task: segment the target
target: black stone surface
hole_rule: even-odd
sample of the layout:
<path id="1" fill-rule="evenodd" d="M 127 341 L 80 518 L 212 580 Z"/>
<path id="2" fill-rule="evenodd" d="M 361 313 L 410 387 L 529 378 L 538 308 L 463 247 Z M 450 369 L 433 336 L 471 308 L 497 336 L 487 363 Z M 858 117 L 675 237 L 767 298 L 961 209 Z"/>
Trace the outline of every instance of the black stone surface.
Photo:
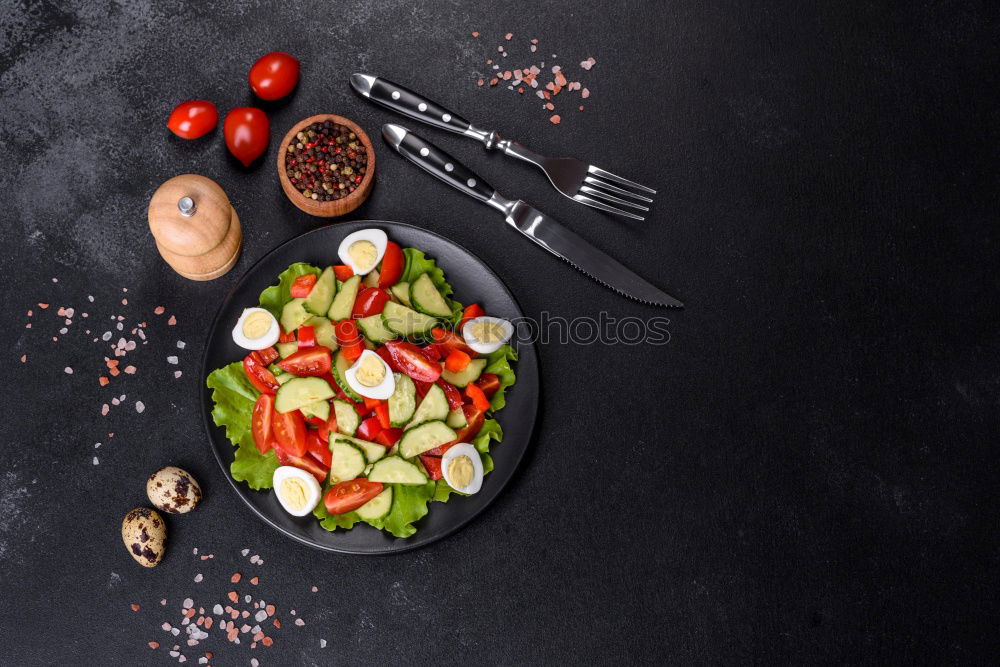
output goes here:
<path id="1" fill-rule="evenodd" d="M 997 362 L 998 24 L 996 6 L 985 2 L 902 3 L 894 10 L 869 3 L 697 2 L 662 3 L 178 3 L 15 2 L 4 7 L 0 24 L 0 123 L 6 396 L 0 493 L 0 644 L 6 664 L 165 664 L 176 641 L 191 665 L 207 650 L 214 664 L 487 663 L 985 662 L 995 657 L 997 612 L 996 457 L 1000 379 Z M 475 523 L 440 544 L 392 558 L 337 557 L 300 547 L 255 520 L 226 485 L 207 448 L 199 414 L 197 363 L 211 314 L 240 273 L 267 250 L 318 223 L 287 202 L 274 175 L 273 151 L 286 127 L 314 112 L 351 116 L 375 138 L 380 124 L 399 119 L 351 94 L 346 79 L 352 71 L 381 72 L 545 153 L 578 154 L 658 188 L 656 211 L 645 224 L 612 219 L 563 199 L 537 173 L 451 135 L 425 130 L 443 149 L 462 157 L 502 191 L 530 200 L 686 301 L 687 309 L 671 313 L 667 346 L 541 345 L 542 418 L 530 456 L 509 490 Z M 405 164 L 377 140 L 378 180 L 371 198 L 354 216 L 409 221 L 455 239 L 499 271 L 529 315 L 647 317 L 663 313 L 623 300 L 516 237 L 484 208 Z M 162 264 L 146 229 L 145 204 L 158 183 L 185 171 L 205 174 L 223 185 L 244 222 L 244 254 L 233 273 L 205 285 L 184 281 Z M 176 140 L 163 127 L 172 105 L 189 98 L 211 98 L 222 110 L 253 103 L 244 76 L 259 54 L 287 49 L 303 61 L 303 83 L 289 101 L 271 106 L 272 148 L 264 163 L 245 170 L 225 153 L 220 130 L 198 142 Z M 169 517 L 168 557 L 153 571 L 138 567 L 120 544 L 119 519 L 144 500 L 144 477 L 163 464 L 179 464 L 200 479 L 206 500 L 191 516 Z M 209 610 L 232 589 L 275 604 L 283 624 L 271 648 L 229 645 L 218 631 L 192 649 L 159 628 L 165 620 L 178 626 L 185 597 Z M 474 85 L 499 43 L 518 53 L 499 62 L 574 65 L 592 55 L 598 64 L 581 79 L 594 93 L 580 113 L 558 98 L 564 122 L 553 127 L 536 98 Z M 96 384 L 108 347 L 90 342 L 117 314 L 148 323 L 150 341 L 127 357 L 139 370 L 103 389 Z M 61 305 L 77 310 L 66 336 L 54 311 Z M 121 392 L 127 400 L 102 418 L 99 406 Z M 239 554 L 245 547 L 265 560 L 257 567 Z M 541 40 L 536 59 L 527 59 L 528 38 Z"/>

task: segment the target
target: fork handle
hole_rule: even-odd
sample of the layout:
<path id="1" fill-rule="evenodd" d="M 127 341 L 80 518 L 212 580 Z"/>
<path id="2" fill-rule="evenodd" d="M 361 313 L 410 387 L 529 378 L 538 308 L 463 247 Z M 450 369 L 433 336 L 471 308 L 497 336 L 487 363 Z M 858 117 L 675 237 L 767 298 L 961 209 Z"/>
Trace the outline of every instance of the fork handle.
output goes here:
<path id="1" fill-rule="evenodd" d="M 452 112 L 435 102 L 391 81 L 364 74 L 354 73 L 350 80 L 352 88 L 359 94 L 373 101 L 414 119 L 462 135 L 471 127 L 471 123 L 459 115 Z"/>
<path id="2" fill-rule="evenodd" d="M 490 202 L 496 195 L 496 190 L 489 184 L 471 170 L 444 151 L 400 125 L 387 124 L 382 127 L 383 137 L 388 144 L 405 158 L 446 183 L 484 203 L 494 205 Z"/>

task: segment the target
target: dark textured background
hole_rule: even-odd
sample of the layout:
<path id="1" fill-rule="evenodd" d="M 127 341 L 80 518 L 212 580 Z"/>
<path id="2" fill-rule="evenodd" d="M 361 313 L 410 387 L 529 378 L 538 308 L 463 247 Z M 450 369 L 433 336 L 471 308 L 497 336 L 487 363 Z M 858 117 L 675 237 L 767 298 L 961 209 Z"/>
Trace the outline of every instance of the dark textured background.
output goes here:
<path id="1" fill-rule="evenodd" d="M 998 16 L 989 2 L 836 3 L 683 1 L 638 4 L 584 3 L 282 3 L 20 2 L 6 5 L 0 19 L 0 144 L 2 148 L 4 328 L 7 415 L 0 425 L 5 455 L 0 478 L 0 638 L 5 664 L 170 662 L 145 642 L 172 643 L 159 628 L 189 595 L 207 608 L 226 593 L 232 571 L 261 575 L 260 596 L 278 605 L 285 624 L 272 648 L 252 651 L 265 664 L 317 663 L 766 662 L 914 661 L 972 663 L 995 658 L 998 572 L 996 458 L 1000 373 L 997 362 Z M 672 341 L 664 347 L 542 346 L 542 417 L 528 460 L 501 500 L 462 532 L 429 548 L 390 558 L 337 557 L 300 547 L 255 520 L 227 486 L 205 443 L 199 411 L 197 361 L 218 301 L 247 267 L 275 245 L 319 223 L 293 208 L 279 190 L 271 161 L 280 133 L 303 116 L 330 111 L 354 118 L 372 134 L 394 117 L 351 94 L 346 76 L 360 69 L 405 82 L 543 152 L 578 154 L 659 188 L 655 214 L 643 224 L 611 219 L 560 198 L 538 174 L 450 135 L 424 131 L 507 193 L 531 200 L 683 299 L 687 309 L 670 313 Z M 528 315 L 654 315 L 658 311 L 624 301 L 517 238 L 484 208 L 402 162 L 376 138 L 380 166 L 374 194 L 355 216 L 402 220 L 427 227 L 472 249 L 506 280 Z M 145 204 L 158 183 L 183 171 L 203 173 L 223 185 L 244 221 L 245 253 L 233 273 L 208 284 L 187 283 L 162 264 L 146 229 Z M 272 154 L 248 171 L 226 156 L 220 131 L 200 142 L 177 141 L 162 127 L 173 104 L 196 96 L 214 100 L 222 111 L 252 102 L 244 77 L 256 57 L 272 49 L 289 50 L 303 60 L 303 84 L 292 99 L 272 110 Z M 534 99 L 474 87 L 476 72 L 507 30 L 568 66 L 594 55 L 587 109 L 552 127 Z M 124 552 L 118 534 L 121 515 L 144 500 L 144 475 L 167 462 L 185 466 L 201 480 L 208 497 L 195 514 L 170 520 L 170 552 L 159 568 L 144 571 Z M 140 373 L 116 381 L 128 404 L 102 419 L 98 407 L 115 392 L 97 387 L 103 349 L 83 334 L 80 311 L 149 320 L 152 343 L 132 354 Z M 215 634 L 197 649 L 214 651 L 216 664 L 247 664 L 251 650 L 227 645 Z M 71 333 L 53 343 L 58 305 L 76 307 Z M 175 382 L 164 359 L 178 338 L 187 342 Z M 161 303 L 180 320 L 172 330 L 148 313 Z M 27 330 L 25 311 L 43 301 L 54 305 Z M 245 563 L 242 547 L 265 558 L 262 568 Z M 194 546 L 217 557 L 203 563 L 190 554 Z M 308 624 L 292 627 L 289 606 Z M 130 306 L 115 308 L 127 286 Z"/>

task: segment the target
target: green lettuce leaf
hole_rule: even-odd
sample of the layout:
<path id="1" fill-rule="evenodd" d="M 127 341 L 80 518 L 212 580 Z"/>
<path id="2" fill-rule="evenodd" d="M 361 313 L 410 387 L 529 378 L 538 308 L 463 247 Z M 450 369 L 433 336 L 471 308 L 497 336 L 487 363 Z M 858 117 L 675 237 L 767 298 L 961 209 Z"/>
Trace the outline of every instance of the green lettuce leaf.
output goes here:
<path id="1" fill-rule="evenodd" d="M 400 281 L 412 283 L 422 274 L 427 273 L 435 286 L 448 303 L 452 310 L 451 322 L 454 326 L 461 318 L 463 308 L 462 304 L 449 297 L 453 292 L 453 288 L 445 279 L 443 270 L 439 268 L 434 260 L 427 258 L 423 252 L 414 248 L 403 248 L 405 262 L 404 270 Z"/>
<path id="2" fill-rule="evenodd" d="M 367 522 L 375 528 L 387 530 L 396 537 L 403 538 L 408 537 L 416 532 L 416 528 L 413 524 L 428 513 L 428 503 L 433 499 L 436 486 L 436 482 L 429 482 L 422 485 L 410 485 L 392 484 L 393 494 L 393 503 L 390 511 L 385 517 Z"/>
<path id="3" fill-rule="evenodd" d="M 320 525 L 325 529 L 332 532 L 339 528 L 346 530 L 352 528 L 355 524 L 361 520 L 355 511 L 340 515 L 332 515 L 328 513 L 325 507 L 325 503 L 321 501 L 314 510 L 313 513 L 320 521 Z M 323 497 L 325 497 L 326 491 L 329 487 L 325 486 L 323 490 Z"/>
<path id="4" fill-rule="evenodd" d="M 271 488 L 273 472 L 279 465 L 273 451 L 260 455 L 253 440 L 251 422 L 253 406 L 259 395 L 244 372 L 242 362 L 236 362 L 215 370 L 207 378 L 207 386 L 213 390 L 212 399 L 214 404 L 212 415 L 215 424 L 224 427 L 227 438 L 236 445 L 235 459 L 231 465 L 231 473 L 236 481 L 246 481 L 251 488 L 256 490 Z"/>
<path id="5" fill-rule="evenodd" d="M 319 276 L 321 269 L 312 265 L 302 262 L 293 264 L 279 275 L 279 281 L 277 285 L 273 285 L 265 289 L 261 294 L 259 300 L 259 306 L 266 309 L 273 315 L 280 320 L 284 305 L 291 300 L 290 289 L 292 282 L 298 277 L 303 275 L 312 274 Z"/>
<path id="6" fill-rule="evenodd" d="M 494 352 L 487 356 L 488 362 L 483 372 L 497 375 L 500 380 L 500 387 L 490 401 L 493 412 L 499 410 L 505 406 L 505 390 L 516 382 L 516 376 L 510 365 L 511 360 L 517 361 L 517 355 L 514 349 L 509 345 L 504 345 Z"/>

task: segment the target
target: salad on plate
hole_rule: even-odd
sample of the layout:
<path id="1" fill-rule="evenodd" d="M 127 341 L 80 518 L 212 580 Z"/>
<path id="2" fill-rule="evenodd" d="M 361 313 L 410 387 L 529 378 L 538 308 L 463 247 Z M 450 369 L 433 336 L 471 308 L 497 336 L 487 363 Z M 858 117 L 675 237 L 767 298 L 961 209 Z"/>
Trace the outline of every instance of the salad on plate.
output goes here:
<path id="1" fill-rule="evenodd" d="M 288 267 L 233 324 L 232 340 L 248 352 L 243 359 L 212 371 L 206 380 L 213 400 L 212 418 L 236 448 L 230 471 L 234 479 L 256 490 L 271 490 L 284 510 L 296 517 L 314 516 L 326 530 L 349 529 L 362 522 L 401 538 L 410 537 L 432 502 L 447 502 L 453 494 L 475 495 L 494 466 L 488 450 L 504 436 L 494 414 L 505 406 L 505 392 L 515 381 L 511 322 L 489 316 L 479 304 L 464 306 L 455 299 L 440 267 L 417 248 L 401 248 L 380 229 L 370 228 L 346 235 L 338 249 L 339 264 L 324 267 L 298 262 Z"/>

